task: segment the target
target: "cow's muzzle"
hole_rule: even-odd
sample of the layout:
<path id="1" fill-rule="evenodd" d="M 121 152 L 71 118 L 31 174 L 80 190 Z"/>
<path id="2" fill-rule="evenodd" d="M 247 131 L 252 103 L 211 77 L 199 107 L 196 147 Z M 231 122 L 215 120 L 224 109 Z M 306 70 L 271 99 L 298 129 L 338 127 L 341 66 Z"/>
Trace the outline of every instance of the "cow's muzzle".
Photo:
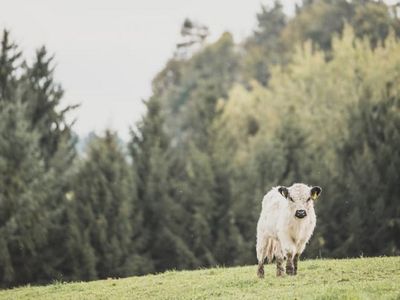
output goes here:
<path id="1" fill-rule="evenodd" d="M 305 210 L 296 210 L 295 217 L 296 217 L 301 219 L 307 216 L 307 214 Z"/>

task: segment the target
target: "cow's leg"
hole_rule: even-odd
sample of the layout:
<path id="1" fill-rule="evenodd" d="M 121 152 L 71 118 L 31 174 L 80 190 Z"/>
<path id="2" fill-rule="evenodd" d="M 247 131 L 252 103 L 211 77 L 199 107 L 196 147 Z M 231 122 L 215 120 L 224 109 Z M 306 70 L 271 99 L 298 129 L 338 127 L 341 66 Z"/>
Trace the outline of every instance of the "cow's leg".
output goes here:
<path id="1" fill-rule="evenodd" d="M 287 273 L 288 274 L 292 275 L 293 269 L 293 254 L 296 253 L 296 246 L 293 241 L 290 237 L 285 231 L 282 231 L 278 233 L 279 240 L 282 254 L 283 255 L 287 257 L 287 263 L 286 267 L 288 268 Z M 284 274 L 284 268 L 281 268 L 281 271 L 282 269 Z M 280 263 L 283 264 L 283 261 Z M 278 275 L 278 270 L 277 273 Z"/>
<path id="2" fill-rule="evenodd" d="M 293 258 L 293 267 L 294 265 L 293 275 L 297 275 L 297 267 L 300 254 L 297 253 Z"/>
<path id="3" fill-rule="evenodd" d="M 264 267 L 265 253 L 264 255 L 265 251 L 266 253 L 265 248 L 262 250 L 262 256 L 263 258 L 258 260 L 258 264 L 257 275 L 259 278 L 264 278 Z"/>
<path id="4" fill-rule="evenodd" d="M 306 245 L 306 241 L 301 241 L 298 245 L 296 253 L 293 259 L 294 269 L 294 275 L 297 275 L 297 271 L 298 261 L 300 256 L 304 250 Z"/>
<path id="5" fill-rule="evenodd" d="M 268 238 L 265 236 L 260 236 L 262 235 L 258 236 L 257 237 L 257 243 L 256 248 L 258 263 L 257 277 L 262 278 L 264 277 L 264 261 L 266 257 Z"/>
<path id="6" fill-rule="evenodd" d="M 294 258 L 292 253 L 288 253 L 287 255 L 286 270 L 286 274 L 291 275 L 295 275 L 294 272 L 295 267 L 294 266 Z"/>
<path id="7" fill-rule="evenodd" d="M 276 276 L 282 276 L 285 274 L 284 261 L 284 257 L 281 246 L 280 242 L 278 240 L 276 247 L 275 253 L 276 263 L 277 265 Z"/>

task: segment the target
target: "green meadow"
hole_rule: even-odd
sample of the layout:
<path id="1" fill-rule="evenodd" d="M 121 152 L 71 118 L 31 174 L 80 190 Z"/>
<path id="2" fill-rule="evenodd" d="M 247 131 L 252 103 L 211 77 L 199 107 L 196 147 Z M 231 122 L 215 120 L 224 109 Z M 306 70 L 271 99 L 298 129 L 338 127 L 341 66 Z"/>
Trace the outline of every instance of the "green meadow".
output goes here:
<path id="1" fill-rule="evenodd" d="M 192 271 L 169 271 L 161 274 L 119 279 L 111 279 L 86 282 L 63 283 L 59 282 L 45 286 L 28 286 L 0 291 L 0 299 L 400 299 L 400 257 L 381 257 L 377 258 L 365 258 L 332 260 L 309 260 L 299 263 L 299 273 L 296 277 L 288 276 L 281 278 L 275 277 L 275 265 L 266 265 L 266 275 L 264 279 L 257 279 L 256 274 L 256 266 L 248 266 L 228 268 L 222 267 Z"/>

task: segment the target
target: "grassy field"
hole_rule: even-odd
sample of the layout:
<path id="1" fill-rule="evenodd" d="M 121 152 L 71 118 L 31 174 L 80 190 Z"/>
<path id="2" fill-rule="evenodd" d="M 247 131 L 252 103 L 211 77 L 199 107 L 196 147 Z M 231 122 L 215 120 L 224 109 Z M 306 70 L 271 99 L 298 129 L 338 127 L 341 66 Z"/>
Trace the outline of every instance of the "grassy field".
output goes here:
<path id="1" fill-rule="evenodd" d="M 193 271 L 171 271 L 156 275 L 118 279 L 101 280 L 92 282 L 66 283 L 56 283 L 51 285 L 39 287 L 24 287 L 0 291 L 0 299 L 165 299 L 308 299 L 400 299 L 400 257 L 384 257 L 380 258 L 365 258 L 341 260 L 310 260 L 299 263 L 299 274 L 294 277 L 288 276 L 281 278 L 275 278 L 275 266 L 267 265 L 265 279 L 260 280 L 256 276 L 256 266 L 250 266 L 230 268 L 218 268 Z"/>

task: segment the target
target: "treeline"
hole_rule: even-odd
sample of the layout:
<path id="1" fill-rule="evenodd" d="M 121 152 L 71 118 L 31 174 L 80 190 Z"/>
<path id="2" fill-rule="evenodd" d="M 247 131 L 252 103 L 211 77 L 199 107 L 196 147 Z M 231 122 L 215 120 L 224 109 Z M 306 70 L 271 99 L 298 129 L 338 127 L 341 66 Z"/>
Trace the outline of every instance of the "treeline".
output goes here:
<path id="1" fill-rule="evenodd" d="M 338 257 L 400 254 L 400 177 L 400 23 L 395 8 L 376 1 L 344 1 L 314 0 L 297 7 L 295 17 L 288 18 L 277 1 L 272 7 L 263 7 L 257 16 L 258 25 L 253 34 L 237 45 L 229 33 L 224 33 L 215 43 L 207 43 L 207 27 L 186 19 L 182 27 L 183 42 L 153 82 L 153 95 L 146 101 L 147 113 L 131 131 L 130 141 L 125 146 L 115 133 L 109 131 L 92 139 L 81 158 L 76 153 L 73 126 L 65 120 L 68 112 L 76 108 L 62 105 L 63 88 L 54 80 L 53 59 L 44 48 L 39 49 L 31 64 L 26 61 L 7 31 L 3 31 L 0 56 L 0 280 L 2 287 L 56 280 L 86 280 L 144 274 L 172 269 L 190 269 L 215 265 L 255 264 L 255 229 L 263 194 L 274 185 L 301 182 L 323 186 L 323 195 L 317 204 L 318 226 L 305 255 L 309 257 Z"/>

